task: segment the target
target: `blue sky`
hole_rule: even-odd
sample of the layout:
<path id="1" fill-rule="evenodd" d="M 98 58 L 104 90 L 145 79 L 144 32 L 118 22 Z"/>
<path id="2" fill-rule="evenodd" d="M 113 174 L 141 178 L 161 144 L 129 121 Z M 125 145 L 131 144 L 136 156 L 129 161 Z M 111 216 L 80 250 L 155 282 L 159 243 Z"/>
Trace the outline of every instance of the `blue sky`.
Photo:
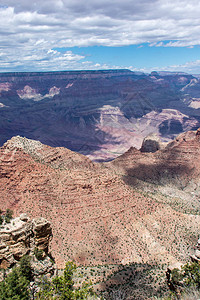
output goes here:
<path id="1" fill-rule="evenodd" d="M 116 47 L 97 46 L 85 47 L 61 48 L 54 49 L 62 53 L 66 51 L 72 50 L 73 53 L 84 56 L 86 61 L 88 60 L 92 60 L 94 64 L 98 64 L 102 65 L 105 64 L 112 67 L 128 68 L 135 71 L 139 70 L 141 71 L 148 72 L 151 70 L 166 70 L 168 68 L 175 71 L 181 66 L 188 62 L 188 64 L 197 61 L 200 57 L 200 46 L 188 47 L 179 47 L 151 46 L 148 44 L 141 44 L 139 45 L 135 45 Z M 187 72 L 194 72 L 196 68 L 188 66 Z M 199 70 L 197 67 L 197 71 Z"/>
<path id="2" fill-rule="evenodd" d="M 0 72 L 15 71 L 49 71 L 95 69 L 128 68 L 134 71 L 150 72 L 154 70 L 195 73 L 200 73 L 200 0 L 145 0 L 141 1 L 131 0 L 88 0 L 84 2 L 80 0 L 35 0 L 31 1 L 23 0 L 0 0 Z"/>

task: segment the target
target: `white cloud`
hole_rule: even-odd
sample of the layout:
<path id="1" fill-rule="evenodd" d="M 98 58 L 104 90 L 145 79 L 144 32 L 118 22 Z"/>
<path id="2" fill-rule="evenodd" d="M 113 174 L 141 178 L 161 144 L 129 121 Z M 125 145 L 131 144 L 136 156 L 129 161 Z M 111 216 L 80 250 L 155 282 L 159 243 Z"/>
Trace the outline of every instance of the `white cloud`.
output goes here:
<path id="1" fill-rule="evenodd" d="M 0 7 L 0 52 L 6 52 L 8 57 L 0 56 L 1 70 L 3 65 L 11 68 L 16 65 L 23 66 L 26 61 L 26 66 L 32 68 L 35 62 L 34 70 L 42 66 L 45 68 L 56 68 L 56 62 L 58 69 L 66 68 L 71 69 L 74 67 L 80 68 L 84 66 L 82 59 L 84 58 L 72 53 L 55 53 L 52 49 L 58 47 L 89 46 L 97 45 L 110 46 L 119 46 L 135 44 L 148 43 L 152 46 L 179 47 L 192 47 L 200 44 L 199 32 L 200 30 L 199 18 L 200 12 L 200 4 L 199 0 L 145 0 L 141 1 L 137 0 L 89 0 L 85 1 L 79 0 L 36 0 L 32 1 L 22 0 L 18 1 L 14 0 L 6 0 Z M 166 44 L 162 42 L 166 40 L 170 42 Z M 25 57 L 23 62 L 22 55 Z"/>
<path id="2" fill-rule="evenodd" d="M 51 49 L 47 50 L 40 49 L 34 49 L 27 53 L 26 49 L 20 48 L 22 49 L 15 49 L 15 53 L 14 57 L 11 49 L 5 53 L 0 53 L 0 69 L 2 72 L 6 72 L 14 70 L 17 71 L 44 71 L 49 70 L 53 71 L 60 70 L 72 70 L 93 69 L 109 69 L 110 67 L 106 65 L 96 64 L 90 61 L 82 61 L 86 56 L 74 54 L 72 51 L 67 51 L 62 53 Z"/>
<path id="3" fill-rule="evenodd" d="M 146 73 L 150 73 L 152 71 L 160 71 L 177 72 L 182 72 L 194 74 L 199 74 L 200 66 L 200 60 L 195 60 L 197 61 L 191 61 L 184 63 L 186 64 L 181 64 L 171 65 L 164 67 L 159 67 L 157 66 L 149 68 L 136 68 L 133 66 L 129 66 L 129 69 L 133 71 L 138 71 Z"/>

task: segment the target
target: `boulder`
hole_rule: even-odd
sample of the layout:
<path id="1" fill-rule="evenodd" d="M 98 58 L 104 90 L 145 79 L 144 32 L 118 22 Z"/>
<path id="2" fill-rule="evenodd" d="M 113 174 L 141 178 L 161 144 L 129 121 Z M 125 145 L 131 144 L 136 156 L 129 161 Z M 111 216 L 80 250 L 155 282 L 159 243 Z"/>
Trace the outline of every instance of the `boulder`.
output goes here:
<path id="1" fill-rule="evenodd" d="M 164 148 L 165 147 L 165 143 L 162 143 L 159 138 L 156 134 L 151 134 L 144 138 L 141 149 L 139 150 L 142 152 L 152 152 L 152 153 L 156 152 L 156 151 Z"/>

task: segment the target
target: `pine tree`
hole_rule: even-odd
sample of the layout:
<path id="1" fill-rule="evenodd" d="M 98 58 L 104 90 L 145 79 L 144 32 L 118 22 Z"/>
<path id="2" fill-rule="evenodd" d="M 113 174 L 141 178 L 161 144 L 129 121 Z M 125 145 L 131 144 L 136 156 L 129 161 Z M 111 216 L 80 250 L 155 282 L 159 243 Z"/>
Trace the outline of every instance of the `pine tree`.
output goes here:
<path id="1" fill-rule="evenodd" d="M 19 300 L 26 300 L 30 299 L 29 294 L 29 281 L 25 278 L 27 277 L 22 276 L 19 268 L 13 268 L 13 269 L 8 275 L 4 281 L 0 283 L 0 300 L 14 300 L 12 299 Z"/>

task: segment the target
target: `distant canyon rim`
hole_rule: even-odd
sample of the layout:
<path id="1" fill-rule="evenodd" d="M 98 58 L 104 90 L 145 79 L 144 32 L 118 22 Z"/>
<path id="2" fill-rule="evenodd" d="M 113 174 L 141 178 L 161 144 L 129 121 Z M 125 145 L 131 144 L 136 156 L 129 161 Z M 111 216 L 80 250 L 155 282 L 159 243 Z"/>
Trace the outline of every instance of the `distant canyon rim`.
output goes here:
<path id="1" fill-rule="evenodd" d="M 190 130 L 196 130 L 200 125 L 200 77 L 183 73 L 155 72 L 148 74 L 139 73 L 128 70 L 103 70 L 101 71 L 74 71 L 52 72 L 0 73 L 0 141 L 1 145 L 14 136 L 18 135 L 40 141 L 45 144 L 55 147 L 64 147 L 88 156 L 92 160 L 97 162 L 112 160 L 125 152 L 132 146 L 138 149 L 142 146 L 143 139 L 147 136 L 152 135 L 164 142 L 170 142 L 177 134 Z"/>

